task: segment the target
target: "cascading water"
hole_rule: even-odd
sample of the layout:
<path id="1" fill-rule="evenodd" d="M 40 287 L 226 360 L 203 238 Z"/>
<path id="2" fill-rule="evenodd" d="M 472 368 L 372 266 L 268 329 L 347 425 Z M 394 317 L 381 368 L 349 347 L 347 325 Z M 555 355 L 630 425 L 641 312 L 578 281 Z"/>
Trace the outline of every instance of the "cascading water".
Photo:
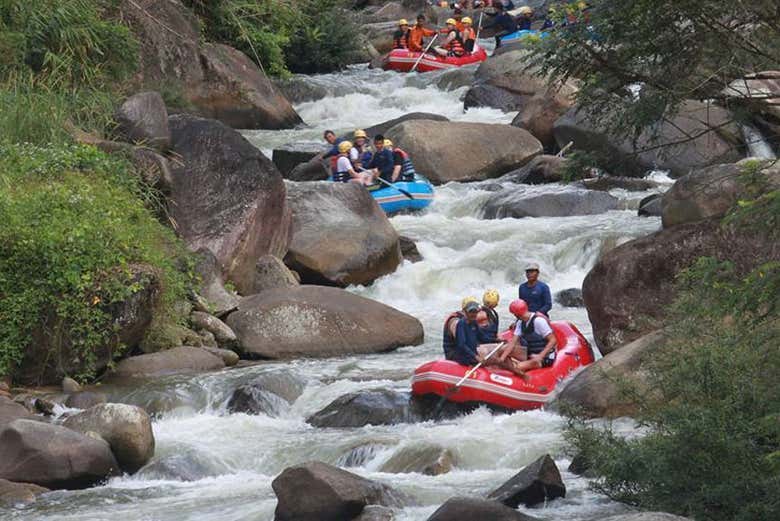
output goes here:
<path id="1" fill-rule="evenodd" d="M 157 444 L 154 464 L 134 476 L 115 478 L 103 486 L 82 491 L 54 492 L 28 507 L 0 512 L 3 519 L 162 521 L 272 521 L 275 501 L 270 482 L 287 466 L 310 460 L 323 460 L 399 488 L 416 498 L 419 504 L 396 512 L 398 520 L 423 520 L 451 496 L 484 495 L 541 454 L 550 452 L 564 469 L 561 431 L 563 420 L 554 413 L 539 411 L 493 416 L 485 408 L 455 420 L 353 429 L 319 429 L 306 424 L 305 418 L 345 393 L 377 387 L 407 391 L 413 368 L 441 354 L 441 321 L 467 295 L 480 296 L 486 287 L 498 288 L 502 297 L 502 323 L 507 325 L 506 304 L 515 296 L 526 261 L 540 262 L 543 277 L 555 291 L 579 286 L 602 250 L 659 229 L 659 219 L 637 217 L 634 210 L 613 211 L 595 216 L 485 220 L 478 218 L 481 205 L 490 194 L 484 185 L 451 184 L 438 188 L 434 205 L 422 216 L 398 216 L 391 220 L 400 233 L 416 240 L 424 261 L 405 264 L 369 287 L 351 288 L 355 292 L 386 303 L 418 317 L 425 325 L 426 341 L 423 346 L 403 348 L 389 354 L 263 364 L 211 374 L 162 378 L 140 387 L 111 389 L 113 400 L 141 405 L 157 413 L 154 428 Z M 291 131 L 246 133 L 264 151 L 291 140 L 318 139 L 323 128 L 347 129 L 363 127 L 413 111 L 435 112 L 457 120 L 509 123 L 513 116 L 492 109 L 462 110 L 462 89 L 447 92 L 429 85 L 437 76 L 401 75 L 357 67 L 344 74 L 310 78 L 331 90 L 334 95 L 296 107 L 312 128 Z M 291 404 L 274 402 L 271 415 L 228 414 L 226 404 L 234 388 L 265 373 L 280 375 L 294 386 L 300 384 L 301 395 Z M 568 491 L 566 499 L 555 500 L 532 514 L 555 519 L 587 520 L 622 511 L 626 508 L 588 490 L 586 479 L 563 472 Z M 440 476 L 392 472 L 385 466 L 391 458 L 400 459 L 422 446 L 449 450 L 454 469 Z M 553 308 L 553 318 L 572 320 L 589 336 L 590 328 L 584 308 Z M 561 186 L 515 187 L 519 190 L 562 190 Z M 627 202 L 648 194 L 612 193 Z"/>

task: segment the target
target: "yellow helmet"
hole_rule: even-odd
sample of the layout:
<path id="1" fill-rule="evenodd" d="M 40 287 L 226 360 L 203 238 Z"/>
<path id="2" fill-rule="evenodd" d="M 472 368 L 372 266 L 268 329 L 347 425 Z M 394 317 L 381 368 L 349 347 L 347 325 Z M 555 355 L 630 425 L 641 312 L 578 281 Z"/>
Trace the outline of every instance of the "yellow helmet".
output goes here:
<path id="1" fill-rule="evenodd" d="M 354 131 L 354 138 L 367 138 L 367 134 L 366 134 L 365 130 L 359 129 Z"/>
<path id="2" fill-rule="evenodd" d="M 471 18 L 469 17 L 463 17 L 461 21 L 464 24 L 472 24 L 473 22 Z"/>
<path id="3" fill-rule="evenodd" d="M 400 19 L 398 23 L 399 26 L 409 25 L 407 20 L 405 19 Z"/>
<path id="4" fill-rule="evenodd" d="M 445 21 L 446 25 L 453 25 L 453 26 L 457 25 L 456 19 L 450 18 Z"/>
<path id="5" fill-rule="evenodd" d="M 340 153 L 348 153 L 354 145 L 349 141 L 343 141 L 338 145 L 338 149 Z"/>
<path id="6" fill-rule="evenodd" d="M 384 142 L 384 146 L 388 147 L 392 147 L 393 146 L 393 142 L 389 139 L 385 139 Z"/>
<path id="7" fill-rule="evenodd" d="M 489 307 L 494 308 L 498 306 L 500 298 L 498 290 L 493 289 L 487 289 L 483 295 L 483 304 Z"/>
<path id="8" fill-rule="evenodd" d="M 533 13 L 533 9 L 529 6 L 523 6 L 519 8 L 518 11 L 521 14 L 531 14 Z"/>
<path id="9" fill-rule="evenodd" d="M 476 297 L 472 296 L 466 296 L 462 301 L 461 306 L 462 310 L 466 310 L 472 304 L 476 304 L 477 307 L 479 307 L 479 302 Z"/>

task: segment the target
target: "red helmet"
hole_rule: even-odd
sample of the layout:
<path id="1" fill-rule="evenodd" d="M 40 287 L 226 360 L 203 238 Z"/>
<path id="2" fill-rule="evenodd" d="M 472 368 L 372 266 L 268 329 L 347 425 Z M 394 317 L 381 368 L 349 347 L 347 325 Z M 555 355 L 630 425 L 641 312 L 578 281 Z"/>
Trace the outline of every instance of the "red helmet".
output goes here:
<path id="1" fill-rule="evenodd" d="M 512 301 L 509 307 L 509 311 L 516 317 L 520 318 L 521 317 L 528 312 L 528 305 L 524 300 L 520 299 L 515 299 L 517 300 Z"/>

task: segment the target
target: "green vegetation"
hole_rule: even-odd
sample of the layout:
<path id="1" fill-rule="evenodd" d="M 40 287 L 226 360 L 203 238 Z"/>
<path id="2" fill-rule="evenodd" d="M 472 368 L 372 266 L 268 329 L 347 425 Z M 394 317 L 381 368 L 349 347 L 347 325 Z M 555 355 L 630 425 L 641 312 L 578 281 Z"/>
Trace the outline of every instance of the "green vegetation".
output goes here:
<path id="1" fill-rule="evenodd" d="M 124 299 L 141 288 L 131 284 L 130 264 L 143 263 L 155 267 L 163 283 L 163 306 L 184 297 L 187 281 L 186 275 L 177 270 L 176 263 L 182 252 L 172 232 L 161 225 L 143 204 L 149 188 L 142 185 L 123 159 L 97 151 L 93 147 L 74 145 L 40 146 L 5 143 L 0 146 L 0 222 L 0 300 L 0 374 L 13 373 L 35 331 L 55 327 L 85 362 L 82 378 L 94 377 L 90 354 L 108 342 L 114 333 L 106 306 Z"/>
<path id="2" fill-rule="evenodd" d="M 269 75 L 284 76 L 290 71 L 307 73 L 328 72 L 340 69 L 349 57 L 357 51 L 357 28 L 343 0 L 304 0 L 300 1 L 282 0 L 185 0 L 185 4 L 192 8 L 200 17 L 206 38 L 231 45 L 241 50 L 262 66 Z"/>
<path id="3" fill-rule="evenodd" d="M 722 0 L 592 0 L 588 12 L 581 11 L 581 2 L 568 2 L 568 12 L 579 22 L 556 31 L 534 48 L 537 63 L 555 79 L 576 78 L 581 81 L 578 103 L 612 132 L 637 135 L 643 130 L 671 116 L 685 99 L 711 99 L 731 103 L 724 91 L 733 80 L 756 71 L 777 69 L 780 49 L 780 4 L 774 0 L 759 0 L 748 2 L 729 2 Z M 561 9 L 558 21 L 562 23 L 567 14 Z"/>
<path id="4" fill-rule="evenodd" d="M 616 433 L 609 424 L 603 428 L 573 414 L 567 433 L 575 453 L 582 454 L 596 476 L 595 488 L 611 497 L 647 509 L 670 511 L 702 521 L 747 521 L 780 518 L 780 389 L 777 385 L 780 374 L 780 261 L 766 262 L 748 273 L 739 273 L 731 263 L 704 257 L 679 277 L 679 297 L 666 323 L 669 341 L 656 349 L 647 369 L 649 393 L 621 382 L 631 399 L 640 406 L 637 419 L 645 435 L 628 439 Z M 757 190 L 725 219 L 724 226 L 748 226 L 763 233 L 768 241 L 779 240 L 780 191 L 759 189 L 758 166 L 747 167 L 744 181 Z"/>

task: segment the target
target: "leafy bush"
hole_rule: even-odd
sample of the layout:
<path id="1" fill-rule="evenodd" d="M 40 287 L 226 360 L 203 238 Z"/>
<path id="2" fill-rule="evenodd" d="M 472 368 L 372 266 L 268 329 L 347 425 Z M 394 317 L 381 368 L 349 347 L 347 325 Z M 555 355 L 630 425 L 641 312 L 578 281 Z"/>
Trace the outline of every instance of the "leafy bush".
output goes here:
<path id="1" fill-rule="evenodd" d="M 76 376 L 83 378 L 94 376 L 93 353 L 112 339 L 111 317 L 103 307 L 123 300 L 140 289 L 130 283 L 129 266 L 134 263 L 147 264 L 158 270 L 163 286 L 162 307 L 169 307 L 184 296 L 188 279 L 175 265 L 184 256 L 183 249 L 170 230 L 161 225 L 143 205 L 148 189 L 134 176 L 125 160 L 99 152 L 94 147 L 71 145 L 47 146 L 0 143 L 0 254 L 0 374 L 12 373 L 30 343 L 33 332 L 56 326 L 68 338 L 73 349 L 84 363 L 84 373 Z M 46 320 L 56 316 L 55 325 Z"/>
<path id="2" fill-rule="evenodd" d="M 10 47 L 13 52 L 4 52 L 0 62 L 0 79 L 5 80 L 18 74 L 24 75 L 31 72 L 37 75 L 38 80 L 57 87 L 92 85 L 103 85 L 106 81 L 122 79 L 137 67 L 138 44 L 128 27 L 102 18 L 104 11 L 110 5 L 110 0 L 71 0 L 64 2 L 57 0 L 6 0 L 0 6 L 0 43 L 0 51 Z"/>

